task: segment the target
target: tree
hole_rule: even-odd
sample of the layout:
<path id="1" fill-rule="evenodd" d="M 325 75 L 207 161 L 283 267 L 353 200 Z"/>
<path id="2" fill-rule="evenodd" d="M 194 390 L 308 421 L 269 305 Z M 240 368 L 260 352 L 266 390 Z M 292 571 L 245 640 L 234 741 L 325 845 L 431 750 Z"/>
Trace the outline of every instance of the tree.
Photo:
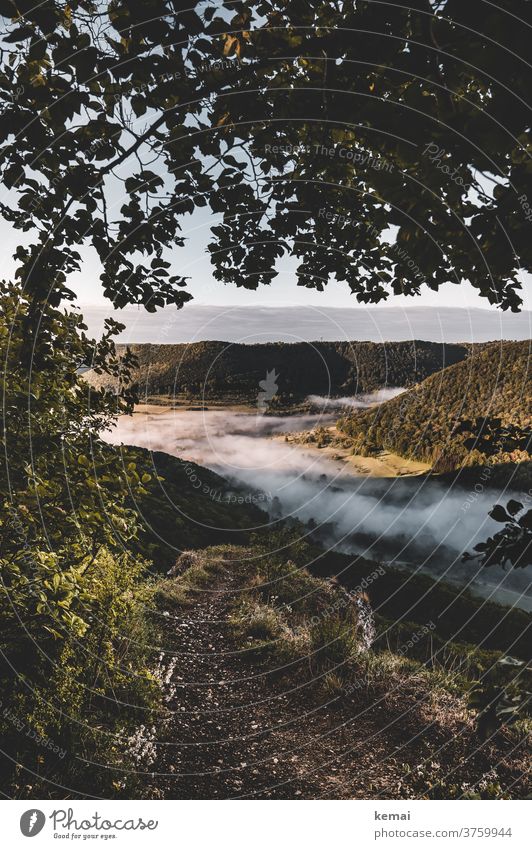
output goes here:
<path id="1" fill-rule="evenodd" d="M 0 126 L 0 170 L 9 193 L 0 207 L 4 219 L 33 238 L 17 252 L 19 282 L 30 295 L 28 328 L 37 324 L 40 304 L 72 298 L 65 276 L 80 266 L 79 245 L 91 244 L 100 255 L 104 292 L 116 307 L 139 302 L 151 311 L 169 302 L 181 307 L 190 297 L 184 277 L 170 273 L 169 252 L 182 244 L 181 217 L 207 204 L 222 219 L 212 227 L 211 256 L 217 277 L 252 289 L 274 279 L 276 258 L 289 253 L 298 259 L 298 285 L 322 289 L 331 276 L 346 281 L 360 302 L 378 301 L 392 292 L 417 293 L 423 283 L 436 290 L 443 282 L 467 279 L 492 303 L 515 310 L 520 306 L 518 268 L 531 269 L 532 172 L 527 97 L 532 79 L 527 57 L 532 14 L 525 0 L 513 0 L 502 9 L 484 0 L 416 0 L 406 5 L 394 2 L 243 2 L 179 4 L 170 0 L 114 0 L 108 5 L 81 0 L 70 3 L 0 0 L 5 23 L 0 68 L 0 91 L 5 99 Z"/>
<path id="2" fill-rule="evenodd" d="M 532 442 L 532 427 L 521 427 L 512 423 L 503 423 L 500 418 L 484 416 L 478 417 L 473 421 L 469 420 L 461 420 L 457 423 L 452 432 L 453 435 L 470 434 L 463 442 L 468 451 L 477 451 L 488 457 L 501 453 L 522 452 L 530 453 Z"/>
<path id="3" fill-rule="evenodd" d="M 0 467 L 0 683 L 3 694 L 0 722 L 0 776 L 7 793 L 48 795 L 56 782 L 86 793 L 87 773 L 78 756 L 83 751 L 90 761 L 110 764 L 128 757 L 127 733 L 138 724 L 139 708 L 147 717 L 158 704 L 160 692 L 154 673 L 147 612 L 154 601 L 146 575 L 147 562 L 141 555 L 138 540 L 140 521 L 130 502 L 144 497 L 150 473 L 101 442 L 99 435 L 120 412 L 130 411 L 132 399 L 126 389 L 121 394 L 89 388 L 78 372 L 88 365 L 126 381 L 131 361 L 129 355 L 119 364 L 111 337 L 121 326 L 110 320 L 98 345 L 87 338 L 81 315 L 45 305 L 37 346 L 30 350 L 24 328 L 30 305 L 16 284 L 1 283 L 0 354 L 3 369 L 0 441 L 4 460 Z M 110 788 L 114 777 L 112 770 L 99 769 L 99 786 Z M 35 740 L 53 741 L 39 747 Z"/>
<path id="4" fill-rule="evenodd" d="M 510 498 L 505 508 L 498 504 L 493 507 L 489 514 L 492 519 L 505 526 L 485 541 L 474 546 L 475 554 L 466 553 L 462 556 L 464 561 L 478 558 L 482 566 L 500 565 L 505 566 L 509 564 L 511 568 L 525 568 L 532 565 L 532 509 L 525 509 L 522 503 Z"/>

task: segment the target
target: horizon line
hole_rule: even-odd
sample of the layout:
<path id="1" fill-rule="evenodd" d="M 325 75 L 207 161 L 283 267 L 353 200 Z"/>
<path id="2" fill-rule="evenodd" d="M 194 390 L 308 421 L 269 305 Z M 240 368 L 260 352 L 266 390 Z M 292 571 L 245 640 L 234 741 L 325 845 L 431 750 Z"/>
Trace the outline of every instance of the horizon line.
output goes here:
<path id="1" fill-rule="evenodd" d="M 226 309 L 249 309 L 254 310 L 258 308 L 276 310 L 283 309 L 309 309 L 319 312 L 325 310 L 331 310 L 345 312 L 356 310 L 364 311 L 370 309 L 388 309 L 396 311 L 404 311 L 412 309 L 419 310 L 458 310 L 466 312 L 479 311 L 500 315 L 505 317 L 518 316 L 528 313 L 532 313 L 532 308 L 524 308 L 517 312 L 502 310 L 494 306 L 464 306 L 411 304 L 404 306 L 389 304 L 358 304 L 351 306 L 316 306 L 312 304 L 284 304 L 274 305 L 261 303 L 253 304 L 230 304 L 200 303 L 192 301 L 175 310 L 179 313 L 186 308 L 199 307 Z M 74 306 L 82 308 L 92 308 L 109 309 L 118 312 L 132 308 L 145 309 L 145 304 L 128 304 L 120 308 L 115 308 L 111 303 L 75 302 Z M 173 308 L 173 304 L 168 304 L 163 307 L 159 308 L 156 313 L 146 313 L 154 316 L 163 309 Z"/>

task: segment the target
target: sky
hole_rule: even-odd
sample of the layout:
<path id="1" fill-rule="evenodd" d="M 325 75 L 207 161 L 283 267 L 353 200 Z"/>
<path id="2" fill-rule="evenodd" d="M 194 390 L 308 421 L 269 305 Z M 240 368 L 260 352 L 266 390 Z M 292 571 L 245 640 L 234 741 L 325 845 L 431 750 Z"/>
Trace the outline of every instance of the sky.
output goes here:
<path id="1" fill-rule="evenodd" d="M 532 293 L 531 276 L 523 293 L 525 314 L 515 315 L 495 309 L 468 284 L 448 284 L 435 293 L 424 286 L 418 297 L 393 296 L 377 305 L 366 306 L 357 302 L 345 283 L 330 281 L 323 292 L 297 286 L 296 260 L 281 260 L 278 275 L 269 286 L 262 286 L 257 290 L 246 290 L 214 279 L 207 250 L 211 227 L 219 218 L 204 208 L 183 220 L 183 235 L 186 240 L 184 248 L 176 248 L 172 272 L 189 277 L 189 288 L 195 299 L 180 311 L 170 307 L 153 314 L 134 307 L 114 313 L 114 317 L 127 326 L 119 340 L 124 342 L 183 343 L 205 340 L 254 343 L 270 341 L 290 342 L 323 340 L 334 341 L 359 339 L 377 342 L 422 339 L 441 342 L 486 341 L 497 339 L 526 339 L 532 336 L 532 313 L 525 312 Z M 92 336 L 98 337 L 103 329 L 103 320 L 109 313 L 109 304 L 103 296 L 99 282 L 100 266 L 95 251 L 87 250 L 82 271 L 69 281 L 77 294 Z"/>
<path id="2" fill-rule="evenodd" d="M 330 280 L 324 292 L 298 287 L 295 272 L 297 260 L 283 260 L 279 266 L 279 276 L 268 286 L 262 286 L 257 290 L 248 290 L 215 280 L 212 275 L 212 268 L 207 252 L 207 245 L 210 240 L 210 227 L 220 219 L 204 208 L 184 219 L 182 234 L 186 240 L 185 247 L 176 248 L 172 272 L 190 277 L 189 285 L 195 304 L 227 306 L 267 306 L 276 307 L 294 305 L 364 309 L 350 292 L 346 284 Z M 402 295 L 394 296 L 377 306 L 392 306 L 405 307 L 418 306 L 478 308 L 491 309 L 489 304 L 468 282 L 458 285 L 449 283 L 436 293 L 423 286 L 420 296 L 413 298 Z M 103 305 L 107 303 L 99 283 L 100 265 L 96 253 L 91 249 L 83 252 L 84 266 L 81 273 L 73 275 L 70 282 L 77 294 L 80 303 L 84 305 Z M 532 309 L 532 275 L 523 274 L 523 309 Z"/>
<path id="3" fill-rule="evenodd" d="M 184 218 L 182 234 L 186 241 L 184 247 L 175 249 L 171 272 L 189 277 L 189 290 L 193 295 L 195 304 L 221 306 L 262 306 L 279 307 L 307 305 L 318 308 L 351 308 L 364 311 L 365 306 L 358 303 L 345 284 L 331 280 L 323 293 L 297 286 L 296 260 L 282 260 L 279 266 L 279 274 L 269 286 L 262 286 L 257 290 L 248 290 L 213 279 L 207 248 L 210 238 L 210 227 L 221 219 L 204 208 Z M 481 297 L 468 282 L 459 285 L 448 283 L 435 292 L 423 286 L 420 295 L 413 298 L 402 295 L 390 296 L 387 301 L 375 306 L 379 308 L 394 306 L 407 309 L 413 306 L 452 307 L 492 309 L 486 299 Z M 69 276 L 69 285 L 77 294 L 79 305 L 110 306 L 103 294 L 99 278 L 102 269 L 95 250 L 84 246 L 80 251 L 83 259 L 82 271 Z M 16 267 L 12 256 L 17 245 L 30 242 L 30 234 L 14 231 L 7 222 L 0 221 L 0 260 L 3 277 L 12 276 Z M 523 310 L 532 309 L 532 275 L 523 274 Z"/>
<path id="4" fill-rule="evenodd" d="M 384 342 L 418 340 L 438 342 L 485 342 L 503 339 L 520 340 L 532 338 L 532 312 L 526 311 L 518 314 L 475 308 L 433 306 L 387 307 L 327 307 L 324 295 L 319 307 L 309 305 L 287 306 L 187 304 L 181 311 L 169 306 L 153 315 L 138 307 L 129 307 L 113 315 L 126 327 L 118 341 L 126 343 L 187 343 L 210 340 L 251 344 L 268 342 L 360 341 Z M 91 338 L 99 338 L 104 328 L 104 320 L 109 314 L 109 307 L 88 305 L 82 310 Z"/>

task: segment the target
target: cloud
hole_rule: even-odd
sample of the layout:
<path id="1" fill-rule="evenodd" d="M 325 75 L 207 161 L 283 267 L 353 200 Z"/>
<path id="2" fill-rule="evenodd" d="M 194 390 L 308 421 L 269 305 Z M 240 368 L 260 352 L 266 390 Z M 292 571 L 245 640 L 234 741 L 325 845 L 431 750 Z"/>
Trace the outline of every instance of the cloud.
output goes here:
<path id="1" fill-rule="evenodd" d="M 351 308 L 279 307 L 250 306 L 230 307 L 190 304 L 182 310 L 167 308 L 152 314 L 130 307 L 116 312 L 115 318 L 127 326 L 119 341 L 126 343 L 182 343 L 211 340 L 232 342 L 255 343 L 271 341 L 297 342 L 302 341 L 407 341 L 415 339 L 442 342 L 478 342 L 505 339 L 514 340 L 529 339 L 532 335 L 532 312 L 526 311 L 517 314 L 495 310 L 445 307 L 377 307 L 355 306 Z M 98 337 L 102 334 L 104 317 L 114 314 L 111 307 L 83 306 L 83 313 L 91 335 Z"/>

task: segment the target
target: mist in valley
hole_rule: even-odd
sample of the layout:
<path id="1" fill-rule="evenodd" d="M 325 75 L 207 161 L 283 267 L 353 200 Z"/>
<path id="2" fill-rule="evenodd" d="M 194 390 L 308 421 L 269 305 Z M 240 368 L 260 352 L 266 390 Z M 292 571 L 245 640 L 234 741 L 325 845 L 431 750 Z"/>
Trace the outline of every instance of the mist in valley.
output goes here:
<path id="1" fill-rule="evenodd" d="M 263 494 L 256 502 L 265 512 L 265 524 L 274 528 L 279 520 L 291 517 L 306 523 L 311 534 L 329 548 L 425 572 L 469 587 L 485 596 L 510 604 L 532 609 L 532 596 L 526 595 L 531 581 L 527 570 L 507 571 L 497 567 L 479 568 L 475 562 L 461 563 L 462 554 L 500 528 L 487 514 L 494 504 L 520 494 L 485 488 L 482 492 L 466 490 L 456 485 L 446 486 L 427 476 L 388 478 L 357 476 L 347 469 L 345 462 L 323 454 L 318 449 L 284 440 L 284 435 L 334 423 L 336 416 L 323 405 L 323 411 L 315 414 L 288 416 L 272 416 L 216 410 L 210 411 L 152 408 L 137 412 L 132 417 L 122 416 L 107 437 L 114 444 L 136 445 L 154 451 L 162 451 L 206 467 L 228 479 L 235 488 Z"/>
<path id="2" fill-rule="evenodd" d="M 308 401 L 313 408 L 317 408 L 321 410 L 338 411 L 353 409 L 365 409 L 376 404 L 383 403 L 395 397 L 406 390 L 402 387 L 386 387 L 367 394 L 360 394 L 356 396 L 352 396 L 333 398 L 326 396 L 312 395 L 308 396 Z"/>

